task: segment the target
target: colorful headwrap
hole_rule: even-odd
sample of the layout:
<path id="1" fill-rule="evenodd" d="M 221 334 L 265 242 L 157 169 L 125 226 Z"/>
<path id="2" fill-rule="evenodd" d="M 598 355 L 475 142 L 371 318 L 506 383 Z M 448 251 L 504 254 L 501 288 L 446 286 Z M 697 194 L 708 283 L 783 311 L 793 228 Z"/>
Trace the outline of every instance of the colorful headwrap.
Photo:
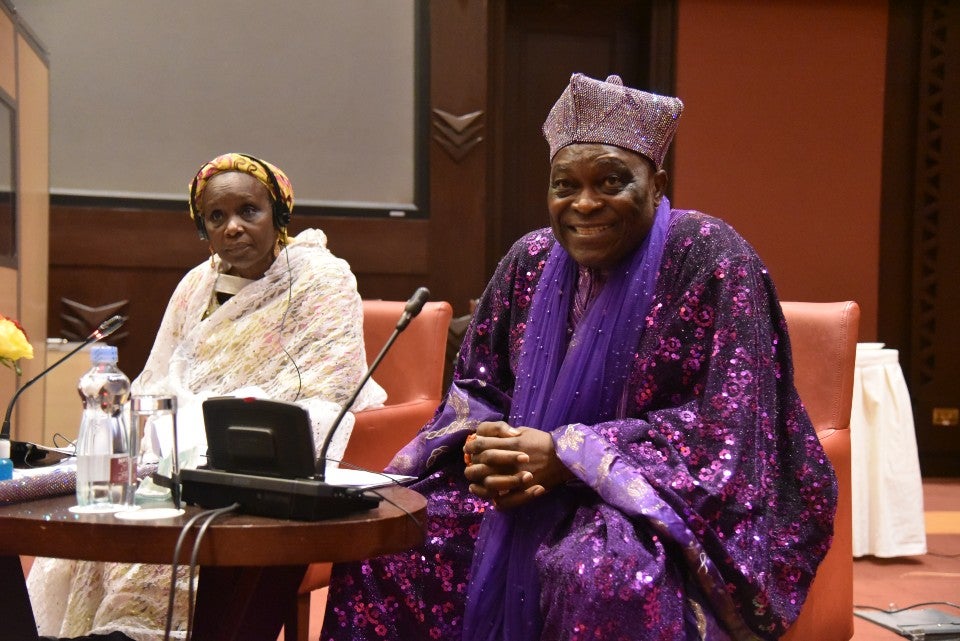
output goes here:
<path id="1" fill-rule="evenodd" d="M 294 198 L 292 186 L 287 176 L 282 170 L 270 163 L 255 157 L 238 153 L 226 153 L 215 158 L 202 166 L 190 184 L 190 199 L 189 206 L 191 219 L 197 220 L 204 191 L 210 179 L 217 174 L 230 171 L 236 171 L 249 174 L 265 185 L 274 201 L 281 201 L 285 203 L 288 211 L 292 212 L 294 204 Z M 270 172 L 275 180 L 270 179 Z"/>
<path id="2" fill-rule="evenodd" d="M 543 132 L 550 148 L 549 154 L 551 161 L 562 147 L 575 143 L 594 143 L 609 144 L 638 152 L 651 160 L 660 169 L 679 122 L 684 103 L 678 98 L 663 96 L 625 87 L 619 76 L 611 75 L 604 81 L 595 80 L 576 72 L 549 114 L 543 126 Z"/>

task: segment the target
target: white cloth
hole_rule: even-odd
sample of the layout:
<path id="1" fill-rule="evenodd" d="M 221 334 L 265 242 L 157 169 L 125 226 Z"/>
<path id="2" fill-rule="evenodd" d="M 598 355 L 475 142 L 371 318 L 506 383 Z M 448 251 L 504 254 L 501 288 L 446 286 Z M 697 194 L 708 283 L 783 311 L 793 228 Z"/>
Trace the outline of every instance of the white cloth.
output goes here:
<path id="1" fill-rule="evenodd" d="M 363 340 L 363 310 L 355 279 L 346 262 L 330 254 L 323 231 L 307 230 L 298 235 L 261 278 L 249 284 L 204 319 L 219 273 L 227 268 L 215 256 L 213 269 L 208 262 L 197 266 L 184 277 L 171 298 L 146 366 L 132 384 L 132 394 L 175 394 L 178 400 L 178 424 L 201 426 L 199 406 L 207 397 L 234 394 L 244 388 L 257 387 L 265 398 L 300 402 L 311 414 L 317 444 L 367 368 Z M 354 411 L 383 404 L 387 394 L 373 381 L 367 383 L 353 407 Z M 329 451 L 330 458 L 341 458 L 352 428 L 352 420 L 339 428 Z M 177 430 L 181 449 L 205 444 L 203 429 Z"/>
<path id="2" fill-rule="evenodd" d="M 885 558 L 926 554 L 926 543 L 922 484 L 910 396 L 898 360 L 898 351 L 893 349 L 878 349 L 875 344 L 860 344 L 857 349 L 851 418 L 853 547 L 853 557 L 869 555 Z"/>
<path id="3" fill-rule="evenodd" d="M 171 298 L 144 370 L 132 384 L 132 394 L 175 394 L 178 400 L 178 443 L 180 451 L 206 447 L 200 403 L 211 396 L 234 395 L 263 397 L 297 403 L 308 409 L 318 448 L 339 411 L 367 370 L 363 339 L 363 308 L 354 277 L 346 262 L 333 256 L 326 248 L 326 236 L 317 229 L 300 233 L 261 278 L 243 287 L 237 294 L 207 315 L 218 274 L 229 267 L 216 258 L 194 268 L 183 278 Z M 163 640 L 171 572 L 169 566 L 36 559 L 27 581 L 40 635 L 67 637 L 120 631 L 138 641 Z M 187 604 L 187 572 L 180 570 L 171 638 L 185 637 Z M 381 405 L 387 397 L 383 389 L 371 379 L 353 405 L 353 411 Z M 347 413 L 332 442 L 327 455 L 337 460 L 343 455 L 353 424 L 353 415 Z M 162 434 L 146 435 L 166 455 Z"/>

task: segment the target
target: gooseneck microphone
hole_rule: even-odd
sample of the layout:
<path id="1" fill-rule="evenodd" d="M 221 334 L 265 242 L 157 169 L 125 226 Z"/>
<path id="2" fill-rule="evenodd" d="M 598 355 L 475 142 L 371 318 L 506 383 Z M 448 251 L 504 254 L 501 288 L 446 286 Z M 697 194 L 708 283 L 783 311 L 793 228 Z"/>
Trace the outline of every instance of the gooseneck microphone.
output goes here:
<path id="1" fill-rule="evenodd" d="M 399 335 L 420 312 L 430 296 L 429 290 L 424 287 L 419 287 L 405 304 L 404 310 L 393 332 L 375 359 L 369 367 L 358 385 L 335 419 L 323 442 L 318 459 L 318 468 L 315 478 L 321 481 L 325 481 L 325 474 L 327 453 L 335 433 L 346 414 L 352 406 L 359 394 Z"/>
<path id="2" fill-rule="evenodd" d="M 16 401 L 24 391 L 70 357 L 92 342 L 108 337 L 117 331 L 127 319 L 120 315 L 114 315 L 100 324 L 92 333 L 75 348 L 27 382 L 16 391 L 7 408 L 0 433 L 0 440 L 8 440 L 10 433 L 10 420 L 14 405 Z"/>

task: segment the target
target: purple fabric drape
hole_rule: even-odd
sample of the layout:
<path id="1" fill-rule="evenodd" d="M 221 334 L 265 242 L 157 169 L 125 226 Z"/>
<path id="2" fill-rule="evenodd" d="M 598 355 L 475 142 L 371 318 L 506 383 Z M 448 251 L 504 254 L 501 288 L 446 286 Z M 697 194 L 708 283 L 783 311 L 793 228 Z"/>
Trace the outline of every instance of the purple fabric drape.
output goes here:
<path id="1" fill-rule="evenodd" d="M 463 638 L 468 593 L 473 640 L 527 619 L 541 630 L 537 641 L 658 641 L 780 638 L 800 610 L 816 568 L 829 547 L 837 495 L 836 479 L 793 385 L 788 336 L 772 279 L 751 245 L 723 221 L 697 211 L 673 211 L 655 290 L 637 345 L 632 346 L 626 383 L 613 418 L 599 422 L 562 424 L 551 430 L 558 455 L 577 479 L 542 496 L 546 516 L 552 508 L 564 514 L 538 545 L 519 549 L 540 519 L 539 499 L 513 512 L 534 523 L 520 522 L 503 555 L 531 562 L 510 576 L 535 576 L 540 602 L 505 578 L 484 595 L 482 579 L 473 575 L 478 536 L 492 506 L 468 491 L 461 448 L 480 422 L 511 419 L 518 374 L 534 300 L 556 240 L 549 229 L 536 230 L 519 239 L 500 262 L 479 303 L 458 358 L 454 380 L 434 419 L 393 459 L 390 471 L 419 477 L 411 487 L 428 497 L 427 534 L 422 548 L 334 567 L 322 637 L 324 641 L 396 641 Z M 495 608 L 514 600 L 507 619 L 483 621 L 477 599 L 488 599 Z M 584 337 L 586 318 L 580 319 L 578 337 Z M 589 307 L 603 309 L 598 296 Z"/>
<path id="2" fill-rule="evenodd" d="M 640 340 L 651 303 L 671 218 L 670 202 L 664 196 L 656 210 L 653 226 L 641 246 L 607 277 L 607 281 L 575 329 L 568 345 L 567 327 L 578 275 L 578 266 L 558 242 L 551 251 L 534 297 L 517 370 L 515 391 L 509 421 L 510 425 L 535 427 L 547 431 L 572 423 L 592 424 L 617 417 L 634 351 Z M 517 510 L 486 512 L 476 547 L 464 621 L 464 641 L 493 641 L 504 638 L 519 641 L 539 639 L 541 626 L 539 588 L 534 554 L 545 537 L 573 507 L 573 498 L 559 488 Z"/>

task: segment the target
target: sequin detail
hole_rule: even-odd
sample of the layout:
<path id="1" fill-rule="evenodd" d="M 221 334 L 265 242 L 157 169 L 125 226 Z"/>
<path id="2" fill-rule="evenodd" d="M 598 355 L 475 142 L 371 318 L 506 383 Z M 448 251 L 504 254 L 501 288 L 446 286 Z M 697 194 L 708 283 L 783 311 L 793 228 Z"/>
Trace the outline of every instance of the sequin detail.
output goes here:
<path id="1" fill-rule="evenodd" d="M 604 81 L 596 80 L 575 72 L 543 124 L 543 133 L 549 145 L 549 156 L 551 160 L 561 148 L 573 143 L 594 143 L 609 144 L 635 151 L 647 157 L 660 169 L 677 127 L 684 105 L 679 98 L 658 95 L 623 86 L 622 80 L 613 74 Z"/>
<path id="2" fill-rule="evenodd" d="M 538 549 L 535 560 L 540 589 L 541 641 L 602 639 L 647 641 L 757 639 L 779 638 L 797 616 L 817 567 L 829 547 L 837 496 L 836 478 L 794 388 L 786 327 L 767 271 L 751 247 L 724 222 L 697 212 L 678 212 L 668 238 L 645 332 L 631 359 L 623 417 L 594 425 L 569 424 L 554 431 L 557 455 L 578 478 L 546 494 L 564 496 L 572 511 Z M 548 230 L 539 230 L 518 241 L 502 261 L 481 300 L 457 361 L 451 398 L 393 463 L 421 479 L 412 486 L 428 497 L 428 540 L 419 551 L 334 567 L 322 640 L 460 639 L 475 542 L 488 506 L 467 491 L 462 449 L 471 421 L 498 420 L 509 414 L 517 384 L 536 385 L 537 380 L 516 381 L 516 366 L 530 307 L 517 302 L 535 289 L 553 241 Z"/>

